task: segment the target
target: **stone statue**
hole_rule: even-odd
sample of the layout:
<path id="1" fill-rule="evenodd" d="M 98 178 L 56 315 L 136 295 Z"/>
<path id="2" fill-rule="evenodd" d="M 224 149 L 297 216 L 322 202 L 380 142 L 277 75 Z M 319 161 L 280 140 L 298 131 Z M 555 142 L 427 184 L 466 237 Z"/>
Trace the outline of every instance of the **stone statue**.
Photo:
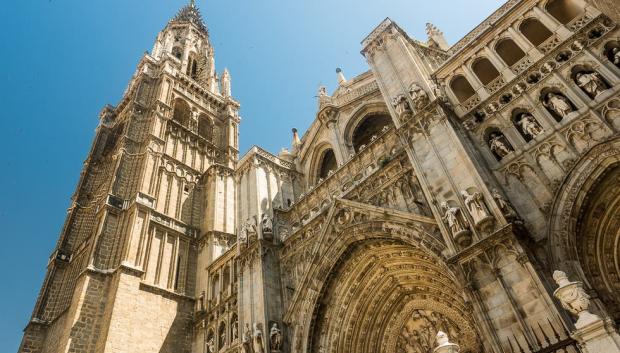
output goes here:
<path id="1" fill-rule="evenodd" d="M 614 47 L 616 48 L 613 48 L 611 53 L 612 55 L 612 61 L 614 64 L 615 65 L 620 68 L 620 48 L 618 47 Z"/>
<path id="2" fill-rule="evenodd" d="M 277 323 L 273 323 L 273 324 L 270 331 L 270 345 L 271 351 L 278 351 L 281 349 L 282 345 L 282 335 L 281 331 L 278 327 Z"/>
<path id="3" fill-rule="evenodd" d="M 242 344 L 243 352 L 246 353 L 252 353 L 251 333 L 250 328 L 248 323 L 246 323 L 244 332 L 242 338 Z"/>
<path id="4" fill-rule="evenodd" d="M 272 233 L 273 229 L 272 221 L 271 217 L 267 214 L 266 213 L 262 215 L 261 225 L 262 229 L 262 233 Z"/>
<path id="5" fill-rule="evenodd" d="M 249 241 L 254 237 L 256 237 L 257 233 L 257 229 L 255 219 L 254 217 L 249 217 L 246 221 L 245 225 L 246 233 L 248 241 Z"/>
<path id="6" fill-rule="evenodd" d="M 486 221 L 491 217 L 487 208 L 484 202 L 484 198 L 480 192 L 475 192 L 472 194 L 468 193 L 466 190 L 462 190 L 461 193 L 468 211 L 473 219 L 475 225 L 478 225 Z"/>
<path id="7" fill-rule="evenodd" d="M 543 105 L 556 114 L 563 118 L 573 111 L 573 107 L 566 97 L 562 95 L 551 92 L 547 94 L 546 101 L 547 102 L 543 102 Z"/>
<path id="8" fill-rule="evenodd" d="M 436 341 L 437 347 L 433 351 L 433 353 L 457 353 L 461 350 L 458 345 L 450 342 L 447 334 L 441 331 L 438 331 L 436 337 Z"/>
<path id="9" fill-rule="evenodd" d="M 231 328 L 232 338 L 233 341 L 237 339 L 238 337 L 238 329 L 239 331 L 238 323 L 238 319 L 236 316 L 235 319 L 232 324 L 232 330 Z"/>
<path id="10" fill-rule="evenodd" d="M 448 226 L 454 237 L 456 237 L 461 234 L 468 231 L 460 213 L 460 207 L 453 207 L 449 206 L 447 202 L 442 202 L 441 206 L 445 211 L 443 219 L 447 222 Z"/>
<path id="11" fill-rule="evenodd" d="M 500 133 L 495 132 L 490 135 L 489 145 L 490 149 L 501 159 L 512 152 L 514 150 L 509 146 L 505 140 L 504 136 Z"/>
<path id="12" fill-rule="evenodd" d="M 248 224 L 247 220 L 246 222 L 242 224 L 241 229 L 239 233 L 238 239 L 238 243 L 241 244 L 247 245 L 249 237 L 248 236 Z"/>
<path id="13" fill-rule="evenodd" d="M 224 346 L 226 342 L 226 330 L 224 329 L 225 330 L 221 330 L 219 339 L 219 343 L 220 347 Z"/>
<path id="14" fill-rule="evenodd" d="M 402 94 L 398 94 L 400 95 L 395 96 L 392 101 L 392 105 L 394 106 L 396 112 L 400 117 L 403 113 L 407 112 L 411 112 L 411 109 L 408 103 L 406 97 Z"/>
<path id="15" fill-rule="evenodd" d="M 214 340 L 213 336 L 212 338 L 211 336 L 207 343 L 207 349 L 208 353 L 215 353 L 216 351 Z"/>
<path id="16" fill-rule="evenodd" d="M 321 85 L 318 90 L 318 96 L 321 97 L 327 96 L 327 88 L 325 86 Z"/>
<path id="17" fill-rule="evenodd" d="M 602 79 L 598 73 L 594 72 L 587 73 L 581 72 L 576 74 L 575 81 L 580 88 L 585 92 L 592 98 L 594 98 L 607 89 L 607 86 Z"/>
<path id="18" fill-rule="evenodd" d="M 511 204 L 501 195 L 497 189 L 493 189 L 492 192 L 492 196 L 496 203 L 502 212 L 502 214 L 508 218 L 513 218 L 517 217 L 517 214 L 515 210 Z"/>
<path id="19" fill-rule="evenodd" d="M 524 113 L 521 117 L 519 123 L 524 134 L 533 138 L 543 132 L 542 128 L 534 118 L 533 116 L 528 113 Z"/>
<path id="20" fill-rule="evenodd" d="M 566 273 L 556 270 L 553 274 L 553 278 L 559 286 L 554 292 L 553 294 L 561 303 L 564 308 L 572 314 L 578 316 L 578 320 L 575 324 L 576 329 L 586 326 L 592 322 L 600 320 L 598 316 L 593 314 L 588 311 L 590 301 L 590 297 L 583 288 L 582 282 L 572 282 L 568 280 Z"/>
<path id="21" fill-rule="evenodd" d="M 263 334 L 259 327 L 257 323 L 254 323 L 253 328 L 253 352 L 256 353 L 264 353 L 264 349 Z"/>
<path id="22" fill-rule="evenodd" d="M 425 90 L 415 83 L 413 83 L 410 88 L 409 90 L 409 94 L 413 102 L 416 109 L 420 109 L 427 105 L 429 101 L 428 95 Z"/>

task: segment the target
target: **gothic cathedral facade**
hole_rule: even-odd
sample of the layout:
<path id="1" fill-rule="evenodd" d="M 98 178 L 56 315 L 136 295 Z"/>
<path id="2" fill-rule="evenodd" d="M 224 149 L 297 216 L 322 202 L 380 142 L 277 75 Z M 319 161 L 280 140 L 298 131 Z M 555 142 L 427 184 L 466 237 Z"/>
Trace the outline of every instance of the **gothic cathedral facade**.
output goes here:
<path id="1" fill-rule="evenodd" d="M 412 38 L 390 19 L 385 19 L 360 44 L 370 69 L 349 80 L 337 69 L 338 88 L 330 95 L 324 87 L 319 88 L 317 117 L 300 139 L 294 130 L 292 147 L 274 155 L 256 146 L 240 158 L 238 149 L 239 102 L 232 97 L 229 71 L 216 72 L 213 47 L 197 6 L 191 0 L 160 32 L 151 53 L 144 54 L 119 104 L 102 109 L 99 125 L 38 298 L 18 352 L 25 353 L 229 353 L 339 353 L 620 352 L 620 244 L 620 4 L 613 0 L 509 0 L 451 47 L 439 29 L 428 23 L 425 41 Z"/>

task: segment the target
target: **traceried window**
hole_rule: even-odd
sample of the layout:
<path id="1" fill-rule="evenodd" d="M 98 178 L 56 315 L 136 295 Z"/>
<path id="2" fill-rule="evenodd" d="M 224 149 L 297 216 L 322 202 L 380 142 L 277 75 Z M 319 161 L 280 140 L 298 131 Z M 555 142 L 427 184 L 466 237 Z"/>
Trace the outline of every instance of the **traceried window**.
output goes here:
<path id="1" fill-rule="evenodd" d="M 177 98 L 174 102 L 173 119 L 183 126 L 188 126 L 191 114 L 191 110 L 188 104 L 184 100 Z"/>
<path id="2" fill-rule="evenodd" d="M 213 139 L 213 124 L 209 118 L 206 115 L 202 114 L 204 115 L 200 115 L 198 123 L 198 132 L 200 136 L 210 141 Z"/>

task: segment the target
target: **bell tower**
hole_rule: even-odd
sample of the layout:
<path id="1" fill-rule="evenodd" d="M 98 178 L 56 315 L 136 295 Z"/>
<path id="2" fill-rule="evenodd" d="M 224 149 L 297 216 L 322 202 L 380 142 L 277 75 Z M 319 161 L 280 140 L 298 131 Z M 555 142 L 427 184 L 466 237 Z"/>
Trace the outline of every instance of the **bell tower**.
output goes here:
<path id="1" fill-rule="evenodd" d="M 238 158 L 239 103 L 232 97 L 230 73 L 224 69 L 220 80 L 216 72 L 213 48 L 199 10 L 193 0 L 177 12 L 157 36 L 152 52 L 143 56 L 120 101 L 116 106 L 107 105 L 101 112 L 92 147 L 87 157 L 58 242 L 49 259 L 47 273 L 30 321 L 25 329 L 19 352 L 39 353 L 54 352 L 170 352 L 189 353 L 192 349 L 192 329 L 197 302 L 206 287 L 204 268 L 231 246 L 236 219 L 234 209 L 235 188 L 232 173 Z"/>

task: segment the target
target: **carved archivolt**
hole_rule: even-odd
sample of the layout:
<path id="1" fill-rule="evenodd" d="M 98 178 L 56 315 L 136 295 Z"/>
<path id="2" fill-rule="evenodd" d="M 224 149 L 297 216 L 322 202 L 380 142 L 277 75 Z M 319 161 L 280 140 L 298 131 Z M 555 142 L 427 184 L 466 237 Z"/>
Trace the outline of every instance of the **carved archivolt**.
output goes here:
<path id="1" fill-rule="evenodd" d="M 386 217 L 384 212 L 348 201 L 339 200 L 330 213 L 328 224 L 320 235 L 314 248 L 312 260 L 285 316 L 285 321 L 296 328 L 292 343 L 293 351 L 358 352 L 396 352 L 399 345 L 416 344 L 411 335 L 429 335 L 430 330 L 461 330 L 463 352 L 478 351 L 479 345 L 474 322 L 463 299 L 463 291 L 445 264 L 441 254 L 445 246 L 432 235 L 436 227 L 420 217 L 418 221 L 405 219 L 395 214 Z M 411 321 L 403 316 L 403 310 L 411 314 Z M 435 328 L 427 324 L 433 320 L 438 323 Z M 420 318 L 415 315 L 429 316 L 427 322 Z M 424 333 L 419 323 L 425 321 Z"/>
<path id="2" fill-rule="evenodd" d="M 551 211 L 548 230 L 549 246 L 553 268 L 560 269 L 574 276 L 586 276 L 583 281 L 592 285 L 605 303 L 605 293 L 616 293 L 620 287 L 620 275 L 616 269 L 608 268 L 608 264 L 618 263 L 619 256 L 617 248 L 610 244 L 617 243 L 617 214 L 616 197 L 620 197 L 617 177 L 609 181 L 610 175 L 617 174 L 620 166 L 620 138 L 616 137 L 610 141 L 598 144 L 581 157 L 569 172 L 555 196 Z M 612 307 L 620 313 L 620 302 L 609 299 L 607 304 Z M 601 184 L 605 190 L 601 192 Z"/>

